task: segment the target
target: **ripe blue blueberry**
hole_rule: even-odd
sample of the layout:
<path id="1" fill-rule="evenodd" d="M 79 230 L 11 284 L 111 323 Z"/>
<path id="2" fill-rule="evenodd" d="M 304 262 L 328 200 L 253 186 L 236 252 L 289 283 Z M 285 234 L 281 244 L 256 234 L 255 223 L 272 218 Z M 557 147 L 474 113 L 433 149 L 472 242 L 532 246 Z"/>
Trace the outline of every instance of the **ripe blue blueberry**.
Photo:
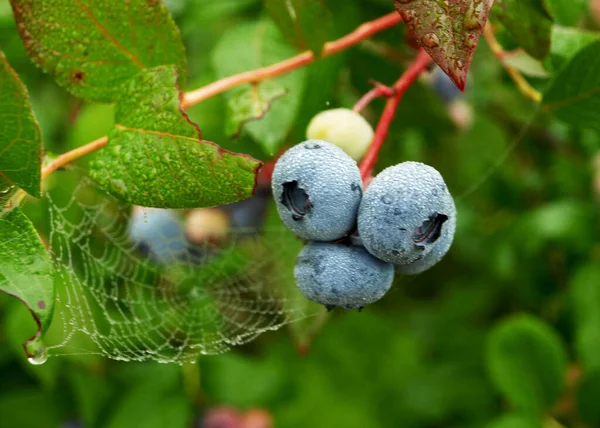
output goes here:
<path id="1" fill-rule="evenodd" d="M 432 74 L 432 87 L 435 92 L 442 100 L 446 105 L 450 104 L 454 101 L 465 96 L 456 86 L 454 82 L 450 79 L 446 73 L 442 71 L 438 66 Z"/>
<path id="2" fill-rule="evenodd" d="M 358 214 L 358 230 L 362 243 L 371 254 L 384 261 L 398 265 L 407 265 L 420 262 L 424 266 L 429 266 L 431 259 L 424 260 L 435 248 L 439 258 L 445 254 L 444 245 L 436 246 L 441 237 L 448 237 L 447 245 L 451 244 L 455 229 L 456 211 L 453 199 L 441 175 L 434 168 L 418 162 L 405 162 L 386 169 L 376 176 L 371 182 L 363 197 Z M 437 262 L 436 256 L 430 256 Z"/>
<path id="3" fill-rule="evenodd" d="M 358 165 L 342 149 L 333 144 L 319 140 L 308 140 L 286 151 L 276 163 L 272 178 L 272 190 L 279 214 L 285 225 L 299 237 L 307 240 L 332 241 L 343 237 L 354 228 L 363 188 Z"/>
<path id="4" fill-rule="evenodd" d="M 445 256 L 452 244 L 456 226 L 456 215 L 454 215 L 449 217 L 448 221 L 444 225 L 445 229 L 438 240 L 434 244 L 430 252 L 421 259 L 408 264 L 396 264 L 396 271 L 403 274 L 410 275 L 415 275 L 423 272 L 434 266 L 436 264 Z"/>
<path id="5" fill-rule="evenodd" d="M 184 224 L 177 211 L 163 209 L 134 207 L 128 226 L 128 234 L 129 238 L 137 247 L 142 253 L 148 256 L 158 263 L 165 264 L 173 263 L 184 257 L 188 250 L 189 245 L 186 239 L 184 229 Z"/>
<path id="6" fill-rule="evenodd" d="M 386 263 L 374 257 L 363 248 L 359 246 L 319 242 L 310 242 L 302 250 L 297 259 L 294 273 L 297 285 L 304 296 L 311 300 L 324 305 L 329 309 L 338 306 L 348 309 L 361 308 L 380 299 L 390 289 L 394 276 L 394 268 L 392 264 Z"/>

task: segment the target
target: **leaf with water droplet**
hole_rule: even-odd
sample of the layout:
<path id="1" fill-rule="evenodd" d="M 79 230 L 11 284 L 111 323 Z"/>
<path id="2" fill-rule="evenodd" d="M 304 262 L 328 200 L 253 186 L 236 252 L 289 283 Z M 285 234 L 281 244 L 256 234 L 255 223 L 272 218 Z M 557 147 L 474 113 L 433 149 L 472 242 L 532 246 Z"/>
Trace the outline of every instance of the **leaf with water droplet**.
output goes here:
<path id="1" fill-rule="evenodd" d="M 191 122 L 180 106 L 181 95 L 176 86 L 177 74 L 174 66 L 161 66 L 143 71 L 126 86 L 116 105 L 115 120 L 116 125 L 110 133 L 108 145 L 98 153 L 96 160 L 91 166 L 91 175 L 103 188 L 135 205 L 164 208 L 188 208 L 221 205 L 250 197 L 254 189 L 256 173 L 261 163 L 249 156 L 227 151 L 212 142 L 202 140 L 198 126 Z"/>
<path id="2" fill-rule="evenodd" d="M 464 90 L 470 65 L 494 0 L 395 0 L 395 6 L 415 39 L 431 56 L 434 61 L 445 71 L 459 89 Z"/>
<path id="3" fill-rule="evenodd" d="M 54 282 L 56 275 L 56 271 L 49 255 L 32 224 L 20 209 L 16 208 L 11 211 L 4 213 L 0 219 L 0 291 L 17 298 L 27 306 L 37 324 L 37 330 L 33 336 L 25 342 L 23 346 L 29 358 L 38 358 L 43 345 L 41 341 L 51 322 L 53 313 L 55 294 Z"/>
<path id="4" fill-rule="evenodd" d="M 186 55 L 179 31 L 163 2 L 159 0 L 133 0 L 125 1 L 103 0 L 11 0 L 17 27 L 28 53 L 35 63 L 48 73 L 53 75 L 58 83 L 75 95 L 91 101 L 114 101 L 120 92 L 120 86 L 135 75 L 142 69 L 167 64 L 176 64 L 181 74 L 180 84 L 184 82 L 184 71 L 186 67 Z"/>
<path id="5" fill-rule="evenodd" d="M 0 182 L 18 186 L 35 197 L 40 197 L 41 177 L 41 160 L 42 142 L 40 128 L 31 107 L 27 90 L 16 73 L 10 66 L 3 52 L 0 49 Z M 5 191 L 10 188 L 4 184 L 0 184 L 0 200 L 9 193 Z"/>

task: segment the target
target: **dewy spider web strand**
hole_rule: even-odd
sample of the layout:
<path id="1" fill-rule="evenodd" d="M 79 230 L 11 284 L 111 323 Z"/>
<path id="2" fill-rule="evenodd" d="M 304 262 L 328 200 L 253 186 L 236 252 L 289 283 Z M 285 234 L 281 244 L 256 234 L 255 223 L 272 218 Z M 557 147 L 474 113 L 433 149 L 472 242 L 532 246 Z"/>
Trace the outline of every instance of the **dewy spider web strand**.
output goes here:
<path id="1" fill-rule="evenodd" d="M 83 177 L 68 203 L 61 205 L 51 192 L 47 196 L 51 221 L 50 246 L 60 277 L 58 283 L 57 310 L 54 323 L 60 325 L 59 339 L 48 346 L 50 356 L 60 354 L 70 348 L 85 349 L 113 359 L 128 361 L 152 360 L 181 363 L 196 360 L 199 354 L 213 354 L 227 351 L 231 346 L 247 343 L 266 330 L 275 330 L 288 323 L 313 315 L 291 285 L 278 274 L 275 255 L 258 235 L 233 237 L 229 245 L 217 252 L 208 248 L 196 248 L 202 255 L 188 255 L 171 265 L 161 266 L 141 254 L 128 236 L 127 224 L 130 218 L 130 207 L 99 191 L 90 179 Z M 269 239 L 284 237 L 285 231 L 269 232 Z M 271 242 L 280 253 L 286 251 L 286 245 Z"/>

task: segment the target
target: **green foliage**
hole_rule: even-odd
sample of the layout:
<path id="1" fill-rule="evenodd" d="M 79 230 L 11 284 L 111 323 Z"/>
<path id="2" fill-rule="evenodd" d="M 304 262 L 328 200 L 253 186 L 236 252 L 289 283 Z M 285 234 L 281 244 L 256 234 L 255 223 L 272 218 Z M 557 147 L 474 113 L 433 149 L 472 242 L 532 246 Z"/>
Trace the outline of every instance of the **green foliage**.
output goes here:
<path id="1" fill-rule="evenodd" d="M 175 85 L 177 75 L 173 67 L 164 66 L 144 71 L 131 82 L 117 102 L 115 117 L 115 126 L 109 137 L 109 143 L 91 167 L 91 176 L 111 192 L 134 204 L 145 206 L 168 208 L 181 208 L 210 206 L 232 202 L 251 196 L 254 188 L 254 174 L 260 163 L 249 156 L 232 153 L 219 148 L 216 144 L 201 139 L 199 130 L 180 109 L 180 95 Z"/>
<path id="2" fill-rule="evenodd" d="M 262 119 L 269 111 L 273 102 L 286 94 L 286 89 L 274 81 L 266 81 L 260 84 L 253 84 L 248 88 L 240 90 L 229 98 L 228 103 L 229 116 L 226 125 L 226 134 L 238 137 L 244 125 L 248 122 Z"/>
<path id="3" fill-rule="evenodd" d="M 557 23 L 561 25 L 577 26 L 581 21 L 585 14 L 590 2 L 586 0 L 543 0 L 543 2 L 549 12 Z"/>
<path id="4" fill-rule="evenodd" d="M 479 38 L 492 1 L 397 0 L 396 5 L 407 22 L 378 33 L 342 52 L 319 59 L 324 43 L 342 37 L 365 22 L 392 12 L 392 0 L 182 0 L 118 1 L 14 0 L 0 3 L 0 37 L 3 53 L 0 73 L 0 289 L 18 299 L 0 294 L 0 427 L 165 427 L 201 426 L 203 414 L 216 405 L 234 406 L 240 412 L 259 407 L 268 411 L 277 427 L 523 428 L 600 426 L 598 399 L 600 380 L 599 260 L 600 134 L 598 123 L 600 26 L 585 0 L 495 1 L 492 18 L 496 36 L 508 54 L 502 63 Z M 444 175 L 459 210 L 455 243 L 440 265 L 414 278 L 398 277 L 387 297 L 360 313 L 326 309 L 300 297 L 293 276 L 294 259 L 304 244 L 283 229 L 270 200 L 262 234 L 219 251 L 210 248 L 210 262 L 197 265 L 182 262 L 157 269 L 126 236 L 131 204 L 189 207 L 223 204 L 251 196 L 260 159 L 268 166 L 279 151 L 304 139 L 308 121 L 323 109 L 350 107 L 377 82 L 392 84 L 415 56 L 412 34 L 459 84 L 464 83 L 475 47 L 466 93 L 447 103 L 425 75 L 404 94 L 374 172 L 409 159 L 430 163 Z M 187 76 L 192 89 L 292 58 L 307 48 L 317 54 L 315 62 L 279 76 L 246 84 L 205 100 L 182 113 L 179 89 Z M 71 172 L 56 172 L 44 181 L 44 199 L 29 199 L 12 211 L 19 188 L 39 197 L 40 155 L 47 166 L 54 156 L 83 146 L 107 134 L 108 146 L 75 161 Z M 36 332 L 52 347 L 47 364 L 29 365 L 21 344 Z M 525 98 L 503 67 L 514 66 L 544 98 L 540 108 Z M 122 362 L 109 359 L 149 358 L 181 361 L 177 355 L 200 357 L 197 363 L 186 365 Z M 374 126 L 382 115 L 385 100 L 376 99 L 361 113 Z M 275 320 L 264 316 L 297 310 L 295 321 L 274 333 Z M 88 170 L 117 200 L 83 186 Z M 238 342 L 221 334 L 226 322 L 242 336 Z M 200 356 L 250 341 L 223 355 Z M 36 341 L 28 346 L 29 354 L 44 351 Z M 26 141 L 11 145 L 17 130 Z M 51 245 L 51 259 L 42 242 Z M 68 287 L 77 276 L 77 289 Z"/>
<path id="5" fill-rule="evenodd" d="M 542 428 L 543 426 L 538 419 L 517 414 L 510 414 L 501 417 L 486 426 L 486 428 Z"/>
<path id="6" fill-rule="evenodd" d="M 33 0 L 11 0 L 19 31 L 29 55 L 44 71 L 53 75 L 59 84 L 78 97 L 93 101 L 113 101 L 118 97 L 121 85 L 145 68 L 166 64 L 177 64 L 183 82 L 186 66 L 186 58 L 179 32 L 168 11 L 159 0 L 137 0 L 126 2 L 103 1 Z"/>
<path id="7" fill-rule="evenodd" d="M 531 316 L 519 316 L 507 320 L 500 324 L 490 333 L 487 358 L 491 377 L 496 385 L 503 393 L 512 405 L 519 410 L 531 412 L 535 415 L 540 414 L 551 406 L 560 396 L 563 389 L 567 358 L 565 350 L 557 334 L 545 323 Z"/>
<path id="8" fill-rule="evenodd" d="M 548 68 L 557 70 L 570 61 L 582 48 L 599 39 L 600 35 L 598 32 L 584 31 L 576 28 L 568 27 L 554 26 L 552 31 L 551 46 L 551 51 L 547 61 Z"/>
<path id="9" fill-rule="evenodd" d="M 542 5 L 542 0 L 523 1 L 517 0 L 497 0 L 493 9 L 494 13 L 520 45 L 532 56 L 538 59 L 542 59 L 546 57 L 550 50 L 550 37 L 552 29 L 552 22 L 550 17 Z"/>
<path id="10" fill-rule="evenodd" d="M 573 125 L 581 127 L 600 127 L 597 112 L 600 107 L 600 41 L 595 41 L 581 49 L 571 60 L 555 77 L 545 92 L 543 103 L 546 110 L 551 112 L 561 119 Z"/>
<path id="11" fill-rule="evenodd" d="M 577 325 L 577 333 L 575 339 L 576 348 L 581 362 L 585 369 L 591 371 L 600 371 L 600 312 L 598 308 L 600 304 L 600 291 L 598 287 L 600 283 L 600 269 L 596 266 L 585 266 L 577 271 L 572 279 L 571 288 L 571 292 L 575 321 Z"/>
<path id="12" fill-rule="evenodd" d="M 43 353 L 41 340 L 52 319 L 55 299 L 54 283 L 55 273 L 54 266 L 35 229 L 29 220 L 20 209 L 16 208 L 0 217 L 0 291 L 15 297 L 25 304 L 29 309 L 37 324 L 37 330 L 34 336 L 25 343 L 27 355 L 34 356 L 38 351 Z"/>
<path id="13" fill-rule="evenodd" d="M 0 50 L 0 188 L 4 180 L 9 180 L 9 184 L 14 184 L 36 197 L 40 197 L 41 175 L 41 158 L 42 144 L 39 126 L 33 113 L 26 88 L 9 64 L 3 52 Z"/>
<path id="14" fill-rule="evenodd" d="M 451 78 L 460 89 L 464 90 L 471 61 L 494 0 L 480 0 L 476 2 L 469 0 L 460 0 L 449 3 L 444 0 L 394 0 L 396 6 L 413 37 L 431 56 L 434 60 Z"/>
<path id="15" fill-rule="evenodd" d="M 264 20 L 254 22 L 242 23 L 230 29 L 221 39 L 215 47 L 212 53 L 211 59 L 218 78 L 222 78 L 246 71 L 264 67 L 294 56 L 297 52 L 287 44 L 272 22 Z M 287 90 L 287 95 L 272 102 L 271 108 L 261 120 L 248 123 L 244 128 L 248 133 L 263 149 L 268 155 L 273 155 L 284 142 L 296 118 L 304 90 L 306 73 L 302 68 L 292 72 L 273 79 L 275 83 Z M 239 114 L 229 107 L 227 113 L 229 117 L 234 117 Z M 269 81 L 256 83 L 259 88 Z M 227 121 L 235 121 L 234 118 Z M 227 97 L 236 96 L 231 94 Z"/>
<path id="16" fill-rule="evenodd" d="M 265 0 L 265 8 L 277 25 L 283 36 L 292 44 L 303 50 L 311 50 L 315 55 L 319 55 L 324 45 L 329 39 L 332 27 L 332 22 L 333 16 L 331 12 L 324 3 L 324 0 L 293 0 L 289 1 L 273 0 Z"/>

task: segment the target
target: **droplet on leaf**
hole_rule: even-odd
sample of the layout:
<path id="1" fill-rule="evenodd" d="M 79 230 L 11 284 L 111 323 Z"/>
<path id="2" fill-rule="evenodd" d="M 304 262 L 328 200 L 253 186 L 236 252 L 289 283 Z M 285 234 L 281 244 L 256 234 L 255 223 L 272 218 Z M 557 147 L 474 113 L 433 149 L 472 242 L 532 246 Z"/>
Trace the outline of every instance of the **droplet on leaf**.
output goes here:
<path id="1" fill-rule="evenodd" d="M 440 41 L 438 37 L 435 33 L 426 33 L 426 34 L 422 36 L 422 41 L 423 45 L 430 48 L 434 48 L 439 46 Z"/>

